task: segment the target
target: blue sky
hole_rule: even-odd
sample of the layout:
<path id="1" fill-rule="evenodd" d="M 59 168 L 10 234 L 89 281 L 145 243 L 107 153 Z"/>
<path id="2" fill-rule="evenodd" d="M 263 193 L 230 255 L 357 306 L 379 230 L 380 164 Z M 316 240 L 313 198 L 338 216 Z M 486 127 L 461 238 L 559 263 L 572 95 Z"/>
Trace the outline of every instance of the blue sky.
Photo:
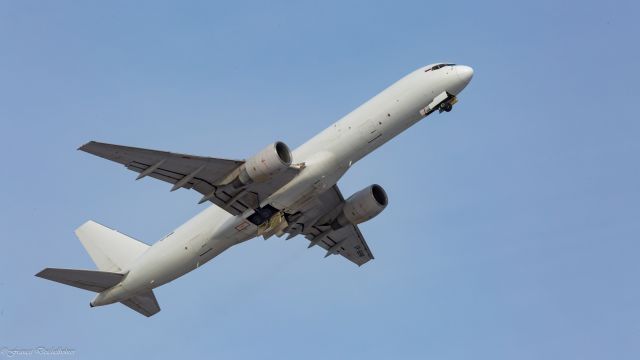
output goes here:
<path id="1" fill-rule="evenodd" d="M 91 1 L 0 1 L 0 145 L 4 161 L 1 191 L 2 258 L 0 270 L 0 348 L 67 347 L 77 350 L 71 358 L 204 357 L 218 359 L 290 358 L 419 359 L 637 359 L 640 355 L 640 243 L 640 125 L 635 107 L 639 100 L 638 5 L 633 1 L 437 2 L 324 2 Z M 217 157 L 244 158 L 277 139 L 295 147 L 413 69 L 438 60 L 473 65 L 476 75 L 452 113 L 427 118 L 353 167 L 339 184 L 346 195 L 374 182 L 385 186 L 391 204 L 378 218 L 360 226 L 377 258 L 360 269 L 336 256 L 324 259 L 321 249 L 306 250 L 306 240 L 254 240 L 231 249 L 198 270 L 155 291 L 163 311 L 148 319 L 120 305 L 89 309 L 91 293 L 37 279 L 33 275 L 44 267 L 95 268 L 72 231 L 90 218 L 151 244 L 202 209 L 198 194 L 184 190 L 170 193 L 167 185 L 150 179 L 134 182 L 135 175 L 119 166 L 74 150 L 86 141 L 95 140 Z"/>

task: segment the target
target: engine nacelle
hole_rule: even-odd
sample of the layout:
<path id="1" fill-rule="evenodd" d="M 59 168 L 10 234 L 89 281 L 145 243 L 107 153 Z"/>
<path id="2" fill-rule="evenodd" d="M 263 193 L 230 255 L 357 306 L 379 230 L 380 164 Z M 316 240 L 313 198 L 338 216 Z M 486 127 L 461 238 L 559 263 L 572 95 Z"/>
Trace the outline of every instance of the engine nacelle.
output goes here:
<path id="1" fill-rule="evenodd" d="M 351 224 L 355 225 L 369 220 L 381 213 L 388 204 L 388 198 L 386 192 L 380 185 L 374 184 L 354 194 L 346 200 L 342 211 L 331 226 L 337 228 Z"/>
<path id="2" fill-rule="evenodd" d="M 287 145 L 279 141 L 268 146 L 254 156 L 247 160 L 240 170 L 237 180 L 236 187 L 247 185 L 254 182 L 262 182 L 270 180 L 272 177 L 285 170 L 291 165 L 292 159 L 291 153 Z"/>

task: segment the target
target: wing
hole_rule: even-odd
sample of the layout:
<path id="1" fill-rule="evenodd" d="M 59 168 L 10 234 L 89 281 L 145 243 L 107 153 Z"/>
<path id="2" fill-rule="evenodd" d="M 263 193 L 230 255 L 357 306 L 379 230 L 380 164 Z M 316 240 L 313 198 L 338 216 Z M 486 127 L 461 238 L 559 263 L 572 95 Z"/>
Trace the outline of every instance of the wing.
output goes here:
<path id="1" fill-rule="evenodd" d="M 322 193 L 308 204 L 299 213 L 292 215 L 287 228 L 283 231 L 289 234 L 289 239 L 301 233 L 310 241 L 309 248 L 317 245 L 328 251 L 325 257 L 335 254 L 341 255 L 352 262 L 360 266 L 374 258 L 362 234 L 356 225 L 349 225 L 336 230 L 332 229 L 330 225 L 342 210 L 344 198 L 336 185 Z"/>
<path id="2" fill-rule="evenodd" d="M 260 202 L 268 197 L 295 177 L 300 171 L 292 167 L 267 182 L 253 183 L 241 189 L 236 189 L 225 181 L 231 175 L 242 165 L 244 161 L 213 158 L 167 152 L 102 143 L 92 141 L 80 147 L 79 150 L 125 165 L 128 169 L 139 173 L 137 180 L 147 176 L 173 184 L 171 191 L 181 188 L 193 189 L 204 195 L 199 202 L 211 201 L 233 215 L 238 215 L 249 209 L 254 209 L 260 206 Z"/>

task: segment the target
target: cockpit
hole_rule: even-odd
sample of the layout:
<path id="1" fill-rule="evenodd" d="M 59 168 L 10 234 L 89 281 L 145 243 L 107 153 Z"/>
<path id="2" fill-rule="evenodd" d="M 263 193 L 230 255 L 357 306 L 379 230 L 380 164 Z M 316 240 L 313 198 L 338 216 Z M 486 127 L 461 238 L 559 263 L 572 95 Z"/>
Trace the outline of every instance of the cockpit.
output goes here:
<path id="1" fill-rule="evenodd" d="M 425 72 L 434 71 L 442 68 L 448 66 L 455 66 L 455 64 L 446 64 L 442 63 L 444 64 L 437 64 L 425 70 Z"/>

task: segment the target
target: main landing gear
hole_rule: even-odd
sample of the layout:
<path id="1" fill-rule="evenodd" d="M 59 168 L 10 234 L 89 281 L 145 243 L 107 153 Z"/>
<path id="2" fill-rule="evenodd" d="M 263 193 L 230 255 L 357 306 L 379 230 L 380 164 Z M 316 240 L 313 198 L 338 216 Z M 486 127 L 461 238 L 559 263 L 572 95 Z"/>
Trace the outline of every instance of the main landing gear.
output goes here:
<path id="1" fill-rule="evenodd" d="M 446 112 L 450 112 L 452 109 L 452 104 L 447 102 L 440 105 L 440 110 Z"/>

